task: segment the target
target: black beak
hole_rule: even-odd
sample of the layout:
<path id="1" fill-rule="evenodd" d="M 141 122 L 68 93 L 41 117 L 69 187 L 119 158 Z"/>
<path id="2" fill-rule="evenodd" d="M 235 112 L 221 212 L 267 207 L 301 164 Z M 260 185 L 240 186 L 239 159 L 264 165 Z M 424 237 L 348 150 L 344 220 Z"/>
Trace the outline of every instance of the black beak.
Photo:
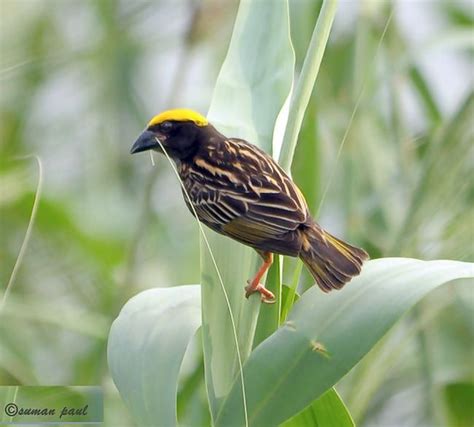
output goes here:
<path id="1" fill-rule="evenodd" d="M 130 151 L 131 154 L 133 154 L 145 151 L 159 147 L 158 139 L 157 135 L 150 131 L 145 130 L 138 138 L 133 145 Z"/>

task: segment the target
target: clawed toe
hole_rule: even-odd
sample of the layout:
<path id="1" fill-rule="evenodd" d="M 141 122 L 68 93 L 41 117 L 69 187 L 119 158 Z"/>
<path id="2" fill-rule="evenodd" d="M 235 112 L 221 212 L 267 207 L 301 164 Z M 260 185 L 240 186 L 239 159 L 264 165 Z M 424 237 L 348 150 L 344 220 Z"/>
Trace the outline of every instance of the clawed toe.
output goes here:
<path id="1" fill-rule="evenodd" d="M 276 299 L 273 293 L 267 289 L 266 289 L 264 285 L 260 283 L 259 282 L 257 286 L 253 286 L 248 280 L 248 286 L 245 287 L 246 293 L 245 295 L 247 299 L 252 294 L 256 292 L 260 293 L 261 297 L 261 301 L 262 303 L 271 304 L 275 303 Z"/>

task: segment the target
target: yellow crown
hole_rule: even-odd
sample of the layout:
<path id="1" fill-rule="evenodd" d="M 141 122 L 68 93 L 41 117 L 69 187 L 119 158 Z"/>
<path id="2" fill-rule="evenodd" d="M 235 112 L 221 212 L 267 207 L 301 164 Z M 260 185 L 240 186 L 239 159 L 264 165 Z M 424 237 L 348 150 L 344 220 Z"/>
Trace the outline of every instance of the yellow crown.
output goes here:
<path id="1" fill-rule="evenodd" d="M 194 122 L 198 126 L 205 126 L 208 124 L 208 120 L 200 114 L 192 110 L 188 109 L 171 109 L 163 112 L 153 117 L 150 121 L 147 126 L 148 127 L 159 124 L 163 122 L 168 120 L 177 121 L 190 121 Z"/>

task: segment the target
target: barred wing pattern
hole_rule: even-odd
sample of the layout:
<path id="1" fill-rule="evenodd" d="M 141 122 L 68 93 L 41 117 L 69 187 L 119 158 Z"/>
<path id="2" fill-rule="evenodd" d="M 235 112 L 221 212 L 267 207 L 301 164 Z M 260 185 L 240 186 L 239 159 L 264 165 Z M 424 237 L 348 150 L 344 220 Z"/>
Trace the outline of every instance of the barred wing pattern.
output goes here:
<path id="1" fill-rule="evenodd" d="M 256 147 L 242 140 L 236 139 L 222 140 L 211 138 L 206 146 L 201 149 L 194 163 L 180 163 L 179 172 L 192 203 L 200 220 L 215 231 L 233 238 L 258 250 L 275 252 L 295 256 L 299 253 L 301 244 L 298 234 L 293 232 L 300 226 L 311 220 L 304 198 L 299 190 L 286 174 L 271 157 Z M 184 197 L 188 207 L 192 211 L 186 196 Z"/>

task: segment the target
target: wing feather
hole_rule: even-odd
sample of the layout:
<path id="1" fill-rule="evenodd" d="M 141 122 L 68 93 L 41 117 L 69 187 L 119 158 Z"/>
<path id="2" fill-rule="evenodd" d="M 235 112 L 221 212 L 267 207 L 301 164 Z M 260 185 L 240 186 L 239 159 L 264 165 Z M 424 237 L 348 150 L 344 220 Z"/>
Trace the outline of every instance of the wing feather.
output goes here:
<path id="1" fill-rule="evenodd" d="M 308 211 L 306 203 L 300 191 L 287 175 L 272 158 L 258 148 L 238 139 L 228 139 L 224 141 L 213 141 L 213 149 L 205 148 L 200 152 L 198 160 L 179 171 L 199 218 L 211 228 L 256 248 L 274 242 L 273 246 L 283 247 L 288 236 L 302 224 L 308 220 Z"/>

